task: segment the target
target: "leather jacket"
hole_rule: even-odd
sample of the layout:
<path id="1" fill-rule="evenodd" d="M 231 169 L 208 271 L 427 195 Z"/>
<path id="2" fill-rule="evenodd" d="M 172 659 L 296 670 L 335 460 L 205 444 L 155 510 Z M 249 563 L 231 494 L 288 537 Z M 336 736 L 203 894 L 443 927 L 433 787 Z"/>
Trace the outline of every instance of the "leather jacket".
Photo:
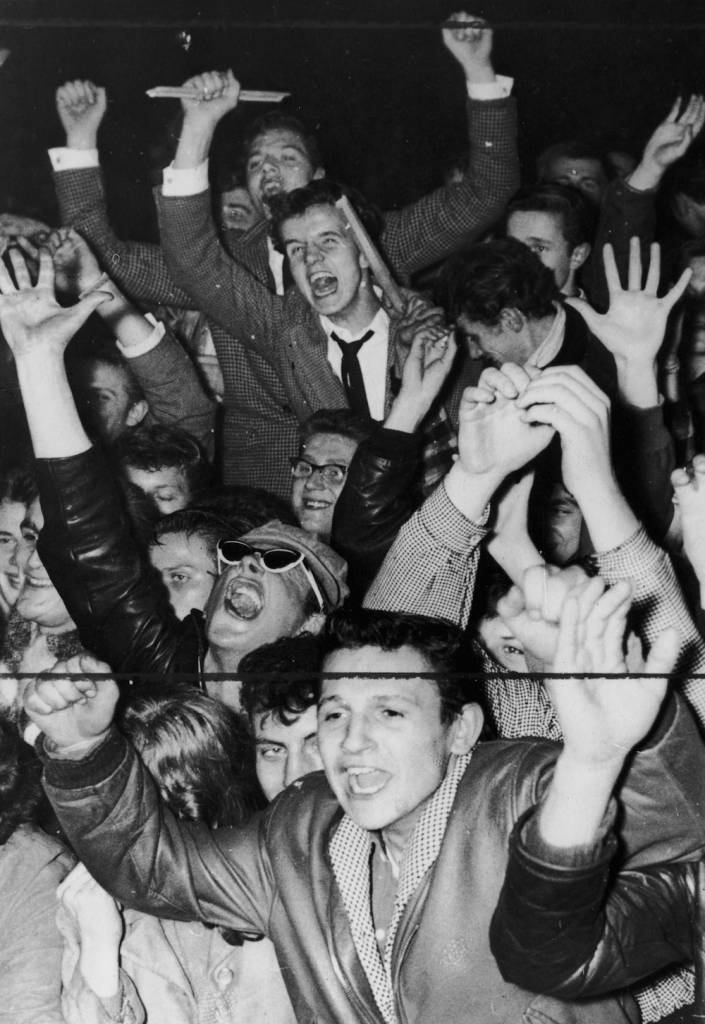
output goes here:
<path id="1" fill-rule="evenodd" d="M 355 947 L 345 907 L 331 867 L 328 845 L 343 813 L 321 772 L 297 781 L 245 827 L 214 830 L 175 819 L 161 803 L 155 785 L 128 743 L 115 729 L 82 760 L 54 759 L 44 750 L 45 788 L 79 857 L 105 888 L 127 905 L 160 916 L 188 920 L 200 918 L 225 927 L 266 933 L 273 941 L 299 1024 L 379 1024 L 383 1020 Z M 478 744 L 457 790 L 438 857 L 406 905 L 396 937 L 391 967 L 398 1024 L 469 1024 L 537 1022 L 612 1024 L 639 1019 L 629 996 L 595 998 L 588 985 L 577 1004 L 530 992 L 503 980 L 489 946 L 489 928 L 504 880 L 510 835 L 518 819 L 541 799 L 560 747 L 546 740 L 517 740 Z M 701 856 L 705 834 L 701 781 L 705 767 L 705 751 L 686 706 L 672 702 L 650 744 L 634 756 L 620 790 L 620 865 L 636 872 L 651 865 Z M 600 939 L 600 954 L 616 961 L 622 925 L 617 910 L 610 930 Z M 629 964 L 629 979 L 614 971 L 609 988 L 615 991 L 641 972 L 638 948 Z M 580 969 L 581 946 L 562 959 L 566 973 Z"/>
<path id="2" fill-rule="evenodd" d="M 79 631 L 83 645 L 97 657 L 107 662 L 116 674 L 142 674 L 142 681 L 158 681 L 162 676 L 183 673 L 192 676 L 198 672 L 206 645 L 202 616 L 198 612 L 183 620 L 177 619 L 161 581 L 142 556 L 132 533 L 119 488 L 102 454 L 93 448 L 77 455 L 58 459 L 40 459 L 36 462 L 41 504 L 45 522 L 38 541 L 39 555 Z"/>

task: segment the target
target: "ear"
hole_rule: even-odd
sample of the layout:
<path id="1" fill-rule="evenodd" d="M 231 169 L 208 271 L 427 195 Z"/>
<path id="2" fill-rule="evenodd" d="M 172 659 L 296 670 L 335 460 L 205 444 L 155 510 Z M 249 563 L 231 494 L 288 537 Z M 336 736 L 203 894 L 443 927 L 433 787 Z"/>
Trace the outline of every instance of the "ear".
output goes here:
<path id="1" fill-rule="evenodd" d="M 507 307 L 500 310 L 499 323 L 504 331 L 510 331 L 518 334 L 522 332 L 526 324 L 526 318 L 522 312 L 516 308 L 512 307 Z"/>
<path id="2" fill-rule="evenodd" d="M 132 404 L 127 414 L 125 423 L 129 427 L 134 427 L 141 423 L 145 418 L 149 410 L 148 403 L 142 399 Z"/>
<path id="3" fill-rule="evenodd" d="M 484 715 L 480 706 L 475 703 L 467 703 L 456 716 L 451 726 L 451 731 L 449 747 L 449 753 L 460 755 L 466 754 L 475 746 L 484 725 Z"/>
<path id="4" fill-rule="evenodd" d="M 591 251 L 590 243 L 584 242 L 574 248 L 570 257 L 570 268 L 576 270 L 583 266 L 589 256 Z"/>
<path id="5" fill-rule="evenodd" d="M 312 176 L 312 180 L 320 179 L 325 177 L 326 173 L 325 168 L 320 166 L 315 168 Z"/>
<path id="6" fill-rule="evenodd" d="M 322 612 L 317 612 L 307 617 L 298 629 L 296 635 L 303 633 L 310 633 L 314 635 L 318 635 L 322 633 L 326 622 L 326 615 Z"/>

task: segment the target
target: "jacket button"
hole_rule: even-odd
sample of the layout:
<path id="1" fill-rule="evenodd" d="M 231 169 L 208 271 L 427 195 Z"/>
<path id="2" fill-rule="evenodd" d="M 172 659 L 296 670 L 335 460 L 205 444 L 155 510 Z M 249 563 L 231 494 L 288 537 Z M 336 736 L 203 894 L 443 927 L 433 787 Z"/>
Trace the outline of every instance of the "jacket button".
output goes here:
<path id="1" fill-rule="evenodd" d="M 228 968 L 224 967 L 217 970 L 215 977 L 216 983 L 220 991 L 223 991 L 231 985 L 233 981 L 233 971 Z"/>

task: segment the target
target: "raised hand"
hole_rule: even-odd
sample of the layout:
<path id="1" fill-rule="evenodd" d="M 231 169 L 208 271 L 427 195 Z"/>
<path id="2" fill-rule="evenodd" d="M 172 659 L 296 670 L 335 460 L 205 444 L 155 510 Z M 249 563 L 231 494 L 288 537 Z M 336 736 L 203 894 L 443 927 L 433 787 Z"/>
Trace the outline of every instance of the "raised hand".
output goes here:
<path id="1" fill-rule="evenodd" d="M 560 366 L 546 369 L 530 383 L 518 398 L 517 403 L 527 422 L 547 424 L 559 433 L 562 445 L 562 476 L 564 485 L 579 503 L 599 481 L 614 481 L 614 475 L 610 454 L 610 401 L 581 368 L 574 366 Z"/>
<path id="2" fill-rule="evenodd" d="M 453 364 L 457 350 L 453 331 L 440 326 L 426 326 L 422 325 L 417 328 L 403 368 L 401 387 L 385 423 L 386 428 L 411 432 L 417 428 L 432 406 L 444 383 Z"/>
<path id="3" fill-rule="evenodd" d="M 240 83 L 235 79 L 232 69 L 225 71 L 208 71 L 192 77 L 183 83 L 183 87 L 197 91 L 199 95 L 199 99 L 181 99 L 182 107 L 184 111 L 185 123 L 196 124 L 213 128 L 226 114 L 237 106 L 240 90 Z"/>
<path id="4" fill-rule="evenodd" d="M 458 422 L 459 463 L 466 472 L 474 476 L 492 474 L 501 482 L 511 473 L 525 466 L 548 445 L 554 434 L 553 427 L 530 423 L 518 403 L 519 390 L 530 378 L 520 367 L 505 366 L 500 370 L 486 371 L 481 377 L 478 387 L 466 389 L 461 400 Z M 520 378 L 518 371 L 525 376 Z"/>
<path id="5" fill-rule="evenodd" d="M 667 674 L 673 670 L 679 654 L 680 639 L 676 628 L 666 630 L 657 637 L 645 665 L 645 672 L 658 678 L 623 675 L 618 679 L 599 678 L 604 674 L 625 673 L 624 639 L 628 614 L 631 604 L 631 583 L 623 580 L 607 590 L 598 576 L 567 598 L 561 613 L 553 672 L 565 674 L 566 678 L 545 680 L 544 684 L 552 700 L 563 734 L 565 747 L 571 758 L 585 765 L 622 764 L 628 752 L 646 736 L 655 720 L 667 689 Z M 571 678 L 574 674 L 595 673 L 598 678 Z"/>
<path id="6" fill-rule="evenodd" d="M 109 677 L 110 669 L 108 665 L 88 655 L 80 655 L 57 664 L 52 668 L 53 677 L 30 681 L 24 693 L 24 707 L 28 716 L 58 749 L 98 742 L 110 728 L 119 694 L 117 684 Z M 69 678 L 62 676 L 64 672 L 74 677 L 81 673 L 97 675 L 101 678 Z"/>
<path id="7" fill-rule="evenodd" d="M 60 306 L 54 296 L 54 274 L 51 256 L 46 250 L 40 251 L 38 276 L 35 286 L 31 282 L 25 261 L 18 251 L 10 250 L 10 259 L 17 284 L 13 282 L 4 264 L 0 264 L 0 328 L 16 359 L 39 350 L 62 353 L 72 337 L 100 304 L 112 297 L 109 292 L 99 291 L 87 295 L 74 306 L 67 308 Z"/>
<path id="8" fill-rule="evenodd" d="M 641 161 L 629 177 L 628 181 L 631 187 L 641 190 L 656 188 L 667 168 L 684 155 L 705 124 L 705 101 L 702 95 L 692 95 L 681 112 L 681 97 L 677 98 L 665 120 L 659 124 L 646 144 Z"/>
<path id="9" fill-rule="evenodd" d="M 461 10 L 450 15 L 448 20 L 455 23 L 463 23 L 463 28 L 443 29 L 442 34 L 443 43 L 464 70 L 467 81 L 480 82 L 494 81 L 495 76 L 491 61 L 493 38 L 493 31 L 484 19 L 471 15 Z"/>
<path id="10" fill-rule="evenodd" d="M 91 289 L 102 277 L 100 266 L 90 247 L 80 234 L 70 227 L 64 227 L 51 231 L 46 242 L 46 249 L 51 255 L 55 273 L 54 286 L 57 291 L 74 297 Z"/>
<path id="11" fill-rule="evenodd" d="M 583 569 L 577 566 L 560 569 L 551 565 L 535 565 L 526 569 L 521 585 L 514 585 L 498 603 L 497 612 L 510 631 L 521 643 L 526 653 L 546 671 L 550 671 L 556 654 L 561 611 L 569 595 L 575 590 L 584 587 L 589 581 Z"/>
<path id="12" fill-rule="evenodd" d="M 96 148 L 98 130 L 106 111 L 107 101 L 106 90 L 87 80 L 76 80 L 65 83 L 56 91 L 56 107 L 59 118 L 66 133 L 66 144 L 69 148 L 86 149 Z"/>
<path id="13" fill-rule="evenodd" d="M 687 268 L 671 290 L 661 298 L 657 293 L 660 277 L 660 246 L 655 242 L 651 247 L 650 262 L 646 282 L 642 288 L 642 268 L 639 238 L 631 238 L 627 288 L 622 288 L 612 246 L 608 244 L 604 246 L 603 259 L 611 304 L 606 314 L 598 314 L 584 299 L 568 298 L 565 302 L 579 312 L 592 332 L 614 356 L 616 361 L 653 363 L 663 341 L 668 315 L 687 287 L 692 271 Z"/>

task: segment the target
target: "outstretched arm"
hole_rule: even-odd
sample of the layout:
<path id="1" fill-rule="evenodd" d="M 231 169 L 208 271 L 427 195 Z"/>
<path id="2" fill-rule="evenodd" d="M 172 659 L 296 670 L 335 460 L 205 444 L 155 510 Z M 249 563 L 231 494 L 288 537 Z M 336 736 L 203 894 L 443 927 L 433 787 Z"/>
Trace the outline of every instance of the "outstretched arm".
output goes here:
<path id="1" fill-rule="evenodd" d="M 56 91 L 57 112 L 66 136 L 65 147 L 50 150 L 61 222 L 72 226 L 85 237 L 98 254 L 102 266 L 116 283 L 133 299 L 150 303 L 192 308 L 193 303 L 189 296 L 175 285 L 169 274 L 160 246 L 148 243 L 122 240 L 114 232 L 108 213 L 103 178 L 99 163 L 98 133 L 107 108 L 106 90 L 87 80 L 77 80 L 66 83 Z"/>
<path id="2" fill-rule="evenodd" d="M 509 95 L 511 80 L 497 78 L 492 63 L 493 31 L 486 22 L 465 12 L 457 12 L 449 19 L 468 27 L 443 30 L 443 42 L 463 71 L 469 96 L 467 113 L 468 119 L 469 157 L 467 169 L 461 181 L 435 190 L 402 210 L 386 213 L 381 245 L 394 272 L 404 280 L 420 269 L 431 266 L 492 226 L 499 218 L 505 205 L 520 185 L 516 137 L 517 131 L 515 102 Z"/>

